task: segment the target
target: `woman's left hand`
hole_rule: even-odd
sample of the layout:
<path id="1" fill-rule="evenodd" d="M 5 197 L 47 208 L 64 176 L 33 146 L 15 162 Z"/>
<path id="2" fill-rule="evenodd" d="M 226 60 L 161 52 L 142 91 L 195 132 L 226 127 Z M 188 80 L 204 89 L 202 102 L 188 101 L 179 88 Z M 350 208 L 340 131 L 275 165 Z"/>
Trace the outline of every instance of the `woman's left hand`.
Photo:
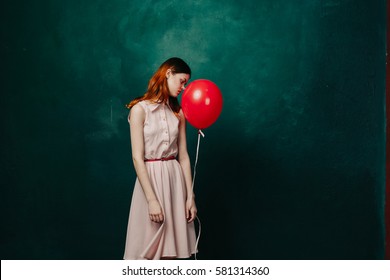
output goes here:
<path id="1" fill-rule="evenodd" d="M 188 223 L 192 222 L 196 218 L 197 212 L 197 208 L 195 203 L 195 199 L 193 198 L 188 198 L 186 201 L 186 216 Z"/>

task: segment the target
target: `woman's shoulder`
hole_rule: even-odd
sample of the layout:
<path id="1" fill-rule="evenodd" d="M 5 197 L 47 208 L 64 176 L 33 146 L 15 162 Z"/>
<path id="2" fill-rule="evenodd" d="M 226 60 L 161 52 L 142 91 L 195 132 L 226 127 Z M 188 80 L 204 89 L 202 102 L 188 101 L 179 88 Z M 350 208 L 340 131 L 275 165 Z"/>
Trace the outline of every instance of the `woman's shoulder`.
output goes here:
<path id="1" fill-rule="evenodd" d="M 129 116 L 134 115 L 145 115 L 147 110 L 146 111 L 146 106 L 144 101 L 141 101 L 137 103 L 130 109 Z"/>
<path id="2" fill-rule="evenodd" d="M 145 113 L 146 111 L 146 106 L 145 101 L 140 101 L 131 108 L 130 113 L 135 113 L 139 114 L 140 113 Z"/>
<path id="3" fill-rule="evenodd" d="M 136 105 L 143 107 L 146 105 L 146 100 L 143 100 L 139 101 Z"/>
<path id="4" fill-rule="evenodd" d="M 131 120 L 144 120 L 146 115 L 146 111 L 143 107 L 142 104 L 140 104 L 142 101 L 136 104 L 131 108 L 129 113 L 128 116 L 128 122 L 131 123 L 130 119 Z"/>
<path id="5" fill-rule="evenodd" d="M 137 104 L 138 106 L 138 104 L 145 109 L 148 107 L 157 105 L 156 104 L 156 103 L 151 100 L 141 100 L 143 101 L 139 101 Z"/>
<path id="6" fill-rule="evenodd" d="M 146 100 L 142 100 L 138 102 L 133 106 L 132 110 L 133 108 L 137 108 L 134 110 L 138 110 L 143 109 L 143 111 L 145 111 L 146 113 L 148 105 L 148 101 Z"/>

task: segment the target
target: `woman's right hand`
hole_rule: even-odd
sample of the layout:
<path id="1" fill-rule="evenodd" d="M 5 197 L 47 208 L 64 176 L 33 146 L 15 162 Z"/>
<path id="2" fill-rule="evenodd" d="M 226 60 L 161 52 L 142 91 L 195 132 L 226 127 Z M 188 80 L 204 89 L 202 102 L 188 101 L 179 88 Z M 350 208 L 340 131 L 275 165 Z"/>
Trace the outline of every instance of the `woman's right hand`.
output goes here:
<path id="1" fill-rule="evenodd" d="M 149 201 L 148 205 L 149 211 L 149 216 L 151 221 L 158 223 L 162 223 L 164 219 L 164 215 L 163 214 L 162 209 L 158 200 L 154 199 L 154 200 Z"/>

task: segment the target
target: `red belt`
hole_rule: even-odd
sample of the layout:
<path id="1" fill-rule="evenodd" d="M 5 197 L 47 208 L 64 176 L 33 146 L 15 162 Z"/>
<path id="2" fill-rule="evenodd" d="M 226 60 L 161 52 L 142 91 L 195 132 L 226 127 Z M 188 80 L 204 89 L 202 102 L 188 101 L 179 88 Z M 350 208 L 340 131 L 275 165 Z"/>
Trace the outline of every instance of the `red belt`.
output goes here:
<path id="1" fill-rule="evenodd" d="M 177 158 L 174 156 L 170 156 L 170 157 L 155 159 L 144 159 L 144 162 L 148 162 L 159 161 L 165 161 L 174 160 Z"/>

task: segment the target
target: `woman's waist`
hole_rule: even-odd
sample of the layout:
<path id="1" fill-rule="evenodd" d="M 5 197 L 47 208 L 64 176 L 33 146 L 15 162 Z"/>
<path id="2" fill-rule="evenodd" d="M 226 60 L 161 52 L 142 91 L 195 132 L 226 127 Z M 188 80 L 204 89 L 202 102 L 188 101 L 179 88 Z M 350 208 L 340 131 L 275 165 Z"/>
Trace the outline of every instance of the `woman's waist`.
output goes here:
<path id="1" fill-rule="evenodd" d="M 177 159 L 177 155 L 173 154 L 172 155 L 160 156 L 146 156 L 145 155 L 144 162 L 161 162 L 175 160 Z"/>

